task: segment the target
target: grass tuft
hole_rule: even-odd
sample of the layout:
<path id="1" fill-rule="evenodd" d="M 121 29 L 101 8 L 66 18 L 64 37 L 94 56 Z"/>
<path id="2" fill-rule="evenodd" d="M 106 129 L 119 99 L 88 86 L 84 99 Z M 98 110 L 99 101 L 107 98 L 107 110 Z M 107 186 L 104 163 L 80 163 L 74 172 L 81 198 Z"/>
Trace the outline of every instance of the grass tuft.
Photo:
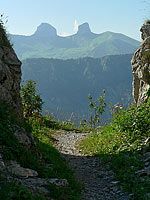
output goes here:
<path id="1" fill-rule="evenodd" d="M 0 46 L 5 46 L 9 48 L 13 46 L 12 45 L 8 37 L 8 36 L 5 25 L 7 22 L 7 18 L 5 18 L 3 14 L 0 14 Z"/>

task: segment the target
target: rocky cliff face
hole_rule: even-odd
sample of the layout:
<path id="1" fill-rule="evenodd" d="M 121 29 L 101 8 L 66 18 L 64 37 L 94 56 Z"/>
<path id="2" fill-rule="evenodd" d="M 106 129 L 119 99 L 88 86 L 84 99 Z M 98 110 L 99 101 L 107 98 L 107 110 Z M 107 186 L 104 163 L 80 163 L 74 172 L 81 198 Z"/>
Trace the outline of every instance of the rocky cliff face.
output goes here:
<path id="1" fill-rule="evenodd" d="M 9 103 L 11 105 L 14 107 L 16 111 L 20 116 L 22 108 L 21 105 L 20 91 L 21 73 L 21 63 L 17 57 L 13 49 L 9 43 L 9 42 L 2 27 L 0 27 L 0 101 Z"/>
<path id="2" fill-rule="evenodd" d="M 131 62 L 132 66 L 133 78 L 133 95 L 135 102 L 137 105 L 138 106 L 147 101 L 148 97 L 146 94 L 150 87 L 150 22 L 144 23 L 140 30 L 142 33 L 141 38 L 142 36 L 142 43 L 140 47 L 134 54 Z"/>

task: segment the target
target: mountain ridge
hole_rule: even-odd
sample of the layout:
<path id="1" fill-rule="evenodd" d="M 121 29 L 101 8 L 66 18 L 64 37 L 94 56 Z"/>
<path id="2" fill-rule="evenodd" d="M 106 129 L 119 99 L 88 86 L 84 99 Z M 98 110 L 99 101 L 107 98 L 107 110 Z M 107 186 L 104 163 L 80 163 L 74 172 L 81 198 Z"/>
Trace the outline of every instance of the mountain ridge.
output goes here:
<path id="1" fill-rule="evenodd" d="M 69 36 L 64 37 L 57 35 L 57 30 L 51 25 L 47 23 L 43 23 L 37 27 L 37 30 L 33 34 L 29 36 L 17 35 L 11 35 L 10 33 L 10 38 L 13 44 L 14 44 L 14 48 L 17 53 L 18 57 L 22 60 L 28 58 L 38 58 L 42 57 L 47 58 L 53 58 L 66 59 L 84 57 L 101 57 L 107 55 L 113 55 L 133 53 L 139 46 L 140 42 L 127 36 L 123 34 L 107 31 L 103 33 L 97 34 L 92 32 L 88 23 L 87 22 L 82 24 L 78 27 L 78 31 L 74 34 Z"/>
<path id="2" fill-rule="evenodd" d="M 34 32 L 35 33 L 30 36 L 36 36 L 49 37 L 49 36 L 53 37 L 57 36 L 57 32 L 56 28 L 55 28 L 51 25 L 47 23 L 42 23 L 36 28 L 38 29 Z"/>

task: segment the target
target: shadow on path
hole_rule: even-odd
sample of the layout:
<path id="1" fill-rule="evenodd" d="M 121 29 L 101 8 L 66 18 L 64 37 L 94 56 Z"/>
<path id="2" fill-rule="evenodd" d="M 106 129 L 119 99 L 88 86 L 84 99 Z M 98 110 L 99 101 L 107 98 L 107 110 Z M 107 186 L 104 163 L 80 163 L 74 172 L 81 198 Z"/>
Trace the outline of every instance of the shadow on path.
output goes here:
<path id="1" fill-rule="evenodd" d="M 55 147 L 61 152 L 62 156 L 62 157 L 74 171 L 78 181 L 82 183 L 84 185 L 84 189 L 83 189 L 81 198 L 79 199 L 86 200 L 127 200 L 131 199 L 131 197 L 120 190 L 118 183 L 114 178 L 114 173 L 108 169 L 108 167 L 103 165 L 100 163 L 100 159 L 97 157 L 88 156 L 84 155 L 75 147 L 77 142 L 87 135 L 87 133 L 80 133 L 69 132 L 65 133 L 61 133 L 56 136 L 57 140 L 55 143 Z"/>

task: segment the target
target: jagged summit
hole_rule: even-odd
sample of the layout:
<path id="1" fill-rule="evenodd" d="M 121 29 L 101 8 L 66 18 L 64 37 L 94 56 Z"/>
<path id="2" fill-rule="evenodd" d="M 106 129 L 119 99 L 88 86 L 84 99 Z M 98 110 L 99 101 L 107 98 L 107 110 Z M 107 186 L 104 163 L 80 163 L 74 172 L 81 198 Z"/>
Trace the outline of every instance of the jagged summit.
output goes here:
<path id="1" fill-rule="evenodd" d="M 86 23 L 88 22 L 84 23 L 80 25 L 79 25 L 77 34 L 84 34 L 91 33 L 91 31 L 88 23 Z"/>
<path id="2" fill-rule="evenodd" d="M 20 59 L 40 57 L 51 58 L 59 58 L 66 59 L 84 57 L 90 56 L 93 57 L 101 57 L 107 55 L 111 55 L 124 54 L 133 53 L 141 43 L 122 34 L 107 32 L 99 34 L 91 31 L 88 23 L 81 24 L 78 28 L 78 32 L 72 35 L 64 37 L 57 35 L 56 29 L 51 25 L 47 23 L 42 23 L 39 27 L 38 25 L 36 32 L 30 36 L 10 35 L 10 39 L 12 40 L 15 49 Z M 37 52 L 37 45 L 41 50 Z"/>
<path id="3" fill-rule="evenodd" d="M 34 35 L 44 37 L 52 37 L 57 36 L 57 32 L 55 28 L 51 25 L 47 23 L 41 23 L 37 28 L 37 29 L 34 34 Z"/>

